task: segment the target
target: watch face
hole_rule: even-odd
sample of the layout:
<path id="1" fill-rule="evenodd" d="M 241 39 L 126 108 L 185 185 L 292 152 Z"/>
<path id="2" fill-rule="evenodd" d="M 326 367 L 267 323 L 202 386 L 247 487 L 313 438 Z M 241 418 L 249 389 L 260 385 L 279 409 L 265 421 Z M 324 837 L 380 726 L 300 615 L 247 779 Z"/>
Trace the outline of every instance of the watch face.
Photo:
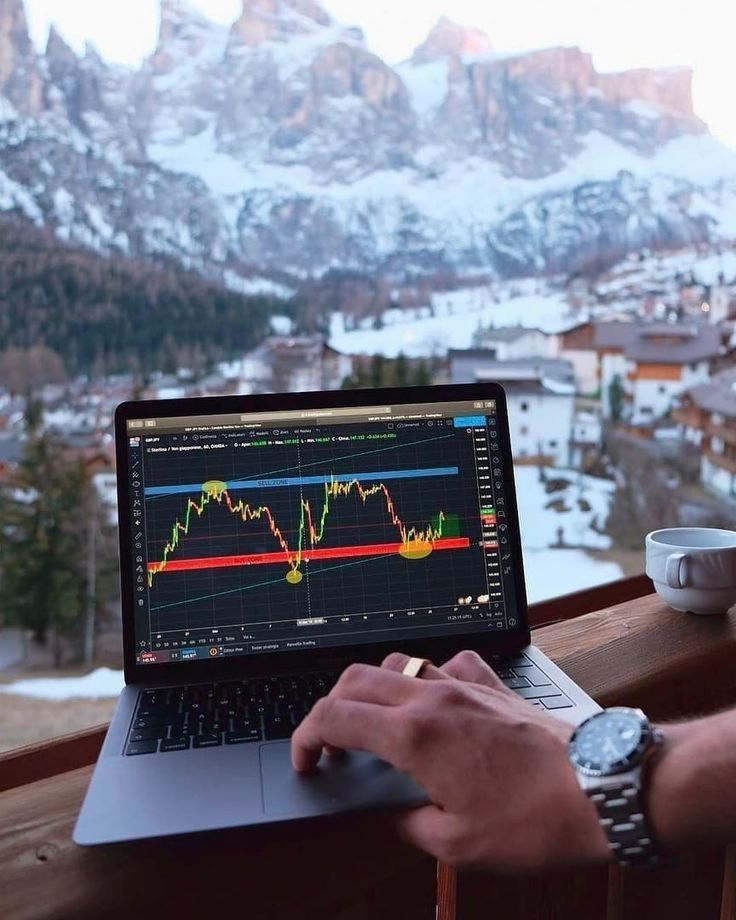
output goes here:
<path id="1" fill-rule="evenodd" d="M 576 730 L 570 742 L 570 754 L 574 763 L 585 772 L 594 775 L 606 775 L 620 772 L 634 765 L 649 733 L 649 724 L 637 711 L 622 708 L 603 711 L 589 719 Z"/>

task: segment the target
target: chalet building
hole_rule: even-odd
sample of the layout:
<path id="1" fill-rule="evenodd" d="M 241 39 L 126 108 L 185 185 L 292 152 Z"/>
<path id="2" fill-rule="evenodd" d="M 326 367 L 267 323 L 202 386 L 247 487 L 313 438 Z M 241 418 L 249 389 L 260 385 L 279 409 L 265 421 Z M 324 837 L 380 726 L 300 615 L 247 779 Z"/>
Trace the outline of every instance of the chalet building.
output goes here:
<path id="1" fill-rule="evenodd" d="M 266 340 L 242 359 L 238 375 L 251 392 L 302 392 L 314 390 L 339 388 L 344 378 L 352 372 L 352 360 L 329 346 L 321 336 L 274 336 Z"/>
<path id="2" fill-rule="evenodd" d="M 499 328 L 489 328 L 478 332 L 475 337 L 475 343 L 477 347 L 485 350 L 497 360 L 504 361 L 534 357 L 551 357 L 551 337 L 538 329 L 519 326 L 511 326 Z"/>
<path id="3" fill-rule="evenodd" d="M 598 393 L 604 376 L 611 379 L 617 373 L 623 378 L 627 372 L 624 357 L 624 350 L 635 337 L 636 323 L 628 321 L 607 321 L 605 322 L 586 322 L 558 335 L 557 339 L 556 356 L 563 360 L 569 361 L 574 370 L 578 392 L 585 394 Z M 601 393 L 602 404 L 606 395 Z"/>
<path id="4" fill-rule="evenodd" d="M 672 413 L 673 420 L 677 422 L 682 439 L 699 446 L 701 458 L 700 471 L 702 485 L 725 496 L 736 497 L 736 366 L 715 374 L 708 382 L 691 388 L 682 395 Z"/>
<path id="5" fill-rule="evenodd" d="M 489 381 L 501 383 L 507 394 L 511 440 L 516 463 L 541 463 L 557 466 L 569 466 L 575 407 L 575 378 L 569 362 L 544 358 L 532 358 L 503 361 L 496 360 L 491 353 L 481 349 L 449 350 L 450 383 Z"/>
<path id="6" fill-rule="evenodd" d="M 688 388 L 709 381 L 712 364 L 725 352 L 722 331 L 717 327 L 701 323 L 674 324 L 670 323 L 657 323 L 639 327 L 637 337 L 623 352 L 629 368 L 623 389 L 629 398 L 631 421 L 644 422 L 662 417 L 670 410 L 675 398 Z M 601 383 L 606 386 L 605 378 Z"/>
<path id="7" fill-rule="evenodd" d="M 603 417 L 611 417 L 615 410 L 612 400 L 613 388 L 619 384 L 623 403 L 623 417 L 637 424 L 646 424 L 665 415 L 669 410 L 675 397 L 690 387 L 708 380 L 712 370 L 727 352 L 731 332 L 727 328 L 707 322 L 652 322 L 617 321 L 585 323 L 558 336 L 557 355 L 570 362 L 574 368 L 579 391 L 586 392 L 599 389 Z"/>

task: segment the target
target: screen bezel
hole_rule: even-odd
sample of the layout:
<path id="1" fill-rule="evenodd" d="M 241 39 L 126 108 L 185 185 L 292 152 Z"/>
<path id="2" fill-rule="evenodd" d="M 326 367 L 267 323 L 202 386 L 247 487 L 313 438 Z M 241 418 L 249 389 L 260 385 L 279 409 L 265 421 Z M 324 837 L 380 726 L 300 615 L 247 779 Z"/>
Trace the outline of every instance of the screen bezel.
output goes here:
<path id="1" fill-rule="evenodd" d="M 462 648 L 471 648 L 484 656 L 514 652 L 530 643 L 522 551 L 505 392 L 497 382 L 360 390 L 319 391 L 293 394 L 243 395 L 131 401 L 120 404 L 115 411 L 115 443 L 117 470 L 121 594 L 125 683 L 153 683 L 208 681 L 246 675 L 253 677 L 310 670 L 325 670 L 353 661 L 378 662 L 390 652 L 397 650 L 438 662 L 446 660 Z M 145 417 L 172 417 L 317 409 L 444 402 L 496 399 L 509 536 L 515 560 L 513 575 L 517 606 L 518 627 L 504 630 L 501 635 L 469 632 L 454 636 L 359 644 L 346 646 L 242 656 L 225 659 L 140 665 L 135 660 L 134 572 L 130 548 L 132 539 L 129 490 L 129 458 L 127 420 Z"/>

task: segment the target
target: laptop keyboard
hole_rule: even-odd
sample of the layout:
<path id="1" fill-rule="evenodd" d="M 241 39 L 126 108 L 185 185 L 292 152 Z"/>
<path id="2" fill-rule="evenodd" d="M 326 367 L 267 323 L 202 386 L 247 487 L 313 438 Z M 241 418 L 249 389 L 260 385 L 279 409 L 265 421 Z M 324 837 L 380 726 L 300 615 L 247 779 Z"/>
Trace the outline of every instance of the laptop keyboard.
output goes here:
<path id="1" fill-rule="evenodd" d="M 226 681 L 141 691 L 125 749 L 126 755 L 140 755 L 285 739 L 289 738 L 316 700 L 330 691 L 340 672 L 326 672 L 298 676 Z M 523 654 L 495 659 L 490 663 L 505 685 L 534 705 L 550 710 L 572 707 L 572 703 L 546 675 Z"/>

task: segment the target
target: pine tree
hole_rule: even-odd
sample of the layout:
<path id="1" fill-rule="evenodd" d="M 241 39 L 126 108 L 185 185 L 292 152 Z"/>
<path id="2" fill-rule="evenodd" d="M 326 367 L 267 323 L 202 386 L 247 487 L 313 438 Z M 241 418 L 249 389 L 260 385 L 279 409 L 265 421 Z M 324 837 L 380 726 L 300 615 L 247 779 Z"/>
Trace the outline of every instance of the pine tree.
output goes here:
<path id="1" fill-rule="evenodd" d="M 393 367 L 393 382 L 398 386 L 408 386 L 410 382 L 410 373 L 408 360 L 404 353 L 400 352 L 395 361 Z"/>
<path id="2" fill-rule="evenodd" d="M 424 386 L 432 384 L 432 376 L 426 361 L 422 359 L 417 364 L 414 371 L 413 384 L 419 386 Z"/>
<path id="3" fill-rule="evenodd" d="M 611 417 L 614 423 L 620 422 L 622 418 L 623 412 L 624 392 L 620 376 L 617 373 L 613 378 L 609 387 L 608 393 L 610 410 Z"/>
<path id="4" fill-rule="evenodd" d="M 35 640 L 42 643 L 52 640 L 55 665 L 61 664 L 62 640 L 80 637 L 84 614 L 84 596 L 86 584 L 83 552 L 88 491 L 92 487 L 82 460 L 69 453 L 50 435 L 32 431 L 27 440 L 24 454 L 11 488 L 6 489 L 0 509 L 0 531 L 3 541 L 3 551 L 0 560 L 1 615 L 3 623 L 31 631 Z"/>

